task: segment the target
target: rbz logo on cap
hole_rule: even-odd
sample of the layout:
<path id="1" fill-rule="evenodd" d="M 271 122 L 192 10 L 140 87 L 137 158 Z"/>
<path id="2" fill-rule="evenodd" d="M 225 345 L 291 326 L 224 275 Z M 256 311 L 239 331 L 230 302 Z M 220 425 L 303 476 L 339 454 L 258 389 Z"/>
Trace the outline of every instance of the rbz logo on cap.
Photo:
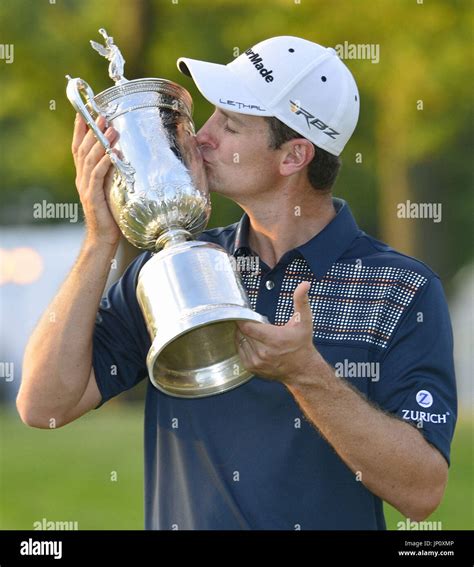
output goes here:
<path id="1" fill-rule="evenodd" d="M 264 67 L 262 59 L 258 53 L 254 53 L 252 49 L 248 49 L 245 53 L 249 58 L 251 62 L 259 72 L 262 77 L 264 77 L 266 82 L 272 82 L 275 78 L 272 76 L 273 70 L 269 70 Z"/>
<path id="2" fill-rule="evenodd" d="M 332 139 L 336 139 L 336 136 L 341 134 L 340 133 L 331 128 L 326 124 L 308 111 L 302 108 L 299 104 L 295 102 L 290 100 L 290 108 L 292 112 L 296 113 L 296 115 L 302 115 L 305 117 L 309 130 L 313 126 L 320 130 L 325 134 L 332 138 Z M 328 129 L 328 131 L 325 130 Z"/>
<path id="3" fill-rule="evenodd" d="M 417 392 L 416 397 L 417 404 L 424 408 L 430 408 L 433 403 L 433 398 L 430 392 L 425 390 L 421 390 Z"/>

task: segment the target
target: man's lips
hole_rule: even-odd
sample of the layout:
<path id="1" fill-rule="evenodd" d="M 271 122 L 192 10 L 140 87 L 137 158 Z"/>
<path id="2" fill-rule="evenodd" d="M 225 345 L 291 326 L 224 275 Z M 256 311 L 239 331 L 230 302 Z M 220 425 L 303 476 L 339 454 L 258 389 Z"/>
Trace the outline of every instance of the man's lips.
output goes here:
<path id="1" fill-rule="evenodd" d="M 198 146 L 198 148 L 201 158 L 205 165 L 209 165 L 209 161 L 204 157 L 204 147 L 202 146 Z"/>

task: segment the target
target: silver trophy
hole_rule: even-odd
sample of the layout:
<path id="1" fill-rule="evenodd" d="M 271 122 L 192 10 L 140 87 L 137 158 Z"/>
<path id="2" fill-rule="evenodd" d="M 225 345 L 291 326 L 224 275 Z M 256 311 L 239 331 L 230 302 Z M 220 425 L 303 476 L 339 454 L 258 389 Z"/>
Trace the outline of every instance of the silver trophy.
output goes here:
<path id="1" fill-rule="evenodd" d="M 231 258 L 223 248 L 214 244 L 193 240 L 207 225 L 211 208 L 204 165 L 196 139 L 192 117 L 192 98 L 186 90 L 177 84 L 161 78 L 126 79 L 123 75 L 124 60 L 117 46 L 104 29 L 99 29 L 106 45 L 91 41 L 92 47 L 110 61 L 109 76 L 116 82 L 114 86 L 96 95 L 84 80 L 68 76 L 67 97 L 100 141 L 116 169 L 108 200 L 114 218 L 126 238 L 138 248 L 152 251 L 153 255 L 140 270 L 136 293 L 152 342 L 147 358 L 147 367 L 151 382 L 161 391 L 174 396 L 188 398 L 208 396 L 229 390 L 249 380 L 252 375 L 242 366 L 234 341 L 237 320 L 268 322 L 266 318 L 253 311 Z M 101 115 L 120 134 L 113 149 L 94 121 Z"/>

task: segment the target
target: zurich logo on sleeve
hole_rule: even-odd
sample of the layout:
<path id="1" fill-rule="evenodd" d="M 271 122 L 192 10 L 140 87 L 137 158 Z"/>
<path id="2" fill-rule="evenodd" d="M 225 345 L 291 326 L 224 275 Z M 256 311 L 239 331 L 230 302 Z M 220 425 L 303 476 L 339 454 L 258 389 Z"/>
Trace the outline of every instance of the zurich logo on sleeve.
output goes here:
<path id="1" fill-rule="evenodd" d="M 430 392 L 426 390 L 421 390 L 417 392 L 416 396 L 416 400 L 419 406 L 423 407 L 424 408 L 430 408 L 433 403 L 433 398 Z"/>

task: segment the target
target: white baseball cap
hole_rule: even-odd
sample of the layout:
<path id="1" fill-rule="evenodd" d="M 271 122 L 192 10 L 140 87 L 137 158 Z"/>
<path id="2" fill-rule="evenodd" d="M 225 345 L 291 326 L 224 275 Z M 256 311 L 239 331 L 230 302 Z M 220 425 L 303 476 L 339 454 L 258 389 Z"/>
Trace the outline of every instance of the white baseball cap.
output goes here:
<path id="1" fill-rule="evenodd" d="M 216 107 L 238 113 L 259 116 L 273 116 L 318 146 L 335 155 L 339 155 L 355 129 L 359 114 L 359 95 L 356 83 L 351 73 L 333 48 L 327 48 L 300 38 L 288 36 L 281 36 L 264 40 L 246 51 L 226 66 L 187 58 L 179 58 L 177 64 L 180 71 L 191 77 L 204 97 Z"/>

